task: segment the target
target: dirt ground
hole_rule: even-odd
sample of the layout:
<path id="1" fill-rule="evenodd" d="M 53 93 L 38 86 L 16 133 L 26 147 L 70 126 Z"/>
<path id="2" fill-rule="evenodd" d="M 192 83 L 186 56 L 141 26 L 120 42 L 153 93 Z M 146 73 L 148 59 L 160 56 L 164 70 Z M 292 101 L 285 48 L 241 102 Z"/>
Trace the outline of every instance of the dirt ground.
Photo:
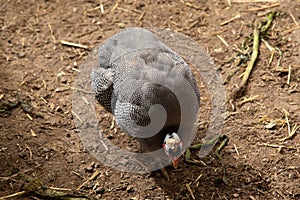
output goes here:
<path id="1" fill-rule="evenodd" d="M 1 0 L 0 9 L 1 39 L 0 72 L 0 200 L 7 195 L 13 195 L 10 199 L 49 199 L 60 192 L 75 197 L 86 195 L 90 198 L 103 199 L 277 199 L 300 199 L 300 129 L 296 129 L 300 122 L 300 61 L 299 57 L 300 28 L 296 29 L 300 21 L 300 4 L 294 1 L 263 3 L 239 3 L 223 0 L 201 1 L 171 1 L 165 0 L 155 1 L 147 0 L 143 1 L 123 0 L 115 2 L 111 1 L 75 0 L 70 1 L 50 0 L 34 1 L 36 0 L 10 1 Z M 221 152 L 226 172 L 226 181 L 222 180 L 223 172 L 221 162 L 211 155 L 198 164 L 192 165 L 181 160 L 179 169 L 166 168 L 171 180 L 166 179 L 160 171 L 144 174 L 138 174 L 121 172 L 105 166 L 86 151 L 78 135 L 73 121 L 72 104 L 73 84 L 81 64 L 87 56 L 91 49 L 124 27 L 138 26 L 147 28 L 160 27 L 182 32 L 197 41 L 210 55 L 219 69 L 224 80 L 232 75 L 225 85 L 228 100 L 241 80 L 241 74 L 245 71 L 253 46 L 247 39 L 252 37 L 254 20 L 264 22 L 267 14 L 276 10 L 275 17 L 267 33 L 261 36 L 258 59 L 255 64 L 243 96 L 233 101 L 228 101 L 226 120 L 222 133 L 228 136 L 229 142 Z M 204 118 L 200 123 L 198 133 L 203 135 L 209 123 L 209 107 L 201 106 Z M 78 47 L 63 44 L 61 40 L 83 45 Z M 201 99 L 204 105 L 209 101 L 209 97 L 202 95 Z M 192 157 L 197 158 L 196 151 Z M 294 133 L 293 137 L 285 138 Z"/>

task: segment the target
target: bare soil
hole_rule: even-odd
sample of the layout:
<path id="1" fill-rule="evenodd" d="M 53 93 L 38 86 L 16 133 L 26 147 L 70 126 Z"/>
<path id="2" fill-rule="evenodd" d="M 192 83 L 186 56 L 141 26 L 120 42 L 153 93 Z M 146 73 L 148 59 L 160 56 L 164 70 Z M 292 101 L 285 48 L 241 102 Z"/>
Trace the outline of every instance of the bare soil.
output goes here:
<path id="1" fill-rule="evenodd" d="M 98 199 L 257 199 L 300 199 L 300 129 L 296 130 L 295 135 L 285 140 L 294 127 L 300 124 L 300 62 L 299 55 L 300 29 L 294 29 L 300 22 L 300 4 L 295 1 L 289 1 L 278 3 L 239 3 L 222 0 L 204 1 L 146 1 L 123 0 L 115 2 L 111 1 L 90 1 L 76 0 L 70 1 L 48 0 L 37 1 L 33 0 L 13 1 L 1 0 L 0 9 L 1 38 L 0 71 L 0 198 L 12 194 L 16 195 L 11 199 L 50 199 L 50 194 L 41 193 L 41 186 L 47 186 L 52 191 L 59 191 L 75 196 L 79 193 Z M 276 10 L 275 17 L 269 30 L 260 43 L 260 51 L 243 96 L 233 102 L 228 101 L 227 117 L 222 133 L 228 136 L 229 142 L 221 152 L 222 159 L 226 170 L 226 182 L 223 181 L 223 170 L 221 162 L 212 155 L 206 157 L 201 163 L 193 165 L 181 160 L 179 169 L 166 168 L 171 180 L 166 179 L 160 171 L 144 174 L 125 173 L 105 166 L 86 151 L 78 135 L 73 121 L 72 104 L 73 84 L 81 64 L 87 56 L 91 49 L 124 27 L 138 26 L 147 28 L 156 27 L 168 28 L 184 33 L 192 38 L 210 54 L 225 80 L 230 74 L 234 74 L 226 85 L 226 91 L 229 101 L 233 90 L 238 86 L 252 50 L 243 50 L 242 44 L 247 45 L 247 38 L 252 38 L 254 20 L 265 21 L 266 14 Z M 201 98 L 203 118 L 199 125 L 199 134 L 205 134 L 209 121 L 210 110 L 204 106 L 210 102 L 204 91 Z M 61 43 L 61 39 L 86 46 L 88 48 L 69 46 Z M 112 137 L 124 143 L 130 142 L 122 139 L 122 134 L 117 134 Z M 269 64 L 272 53 L 266 43 L 275 49 L 273 59 Z M 223 25 L 220 24 L 232 18 L 238 14 L 239 18 L 233 19 Z M 111 121 L 111 116 L 101 112 L 104 117 Z M 193 157 L 197 159 L 197 153 L 193 152 Z M 99 175 L 89 180 L 95 173 Z M 60 190 L 56 188 L 64 188 L 70 190 Z M 194 143 L 202 141 L 198 139 Z"/>

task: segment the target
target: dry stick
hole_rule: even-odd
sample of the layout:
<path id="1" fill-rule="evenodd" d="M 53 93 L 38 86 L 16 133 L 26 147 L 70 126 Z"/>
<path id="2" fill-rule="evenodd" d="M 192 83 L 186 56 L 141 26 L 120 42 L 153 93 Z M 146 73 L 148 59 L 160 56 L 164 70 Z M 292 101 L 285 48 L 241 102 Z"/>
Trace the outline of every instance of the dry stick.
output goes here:
<path id="1" fill-rule="evenodd" d="M 254 95 L 256 96 L 250 96 L 249 98 L 245 98 L 245 99 L 238 103 L 238 105 L 242 105 L 248 102 L 251 102 L 255 100 L 260 96 L 258 95 Z"/>
<path id="2" fill-rule="evenodd" d="M 235 151 L 237 154 L 237 155 L 241 155 L 240 154 L 238 150 L 236 145 L 234 144 L 233 144 Z"/>
<path id="3" fill-rule="evenodd" d="M 64 45 L 76 47 L 86 49 L 90 48 L 89 47 L 85 45 L 75 43 L 63 40 L 61 40 L 60 43 Z"/>
<path id="4" fill-rule="evenodd" d="M 287 85 L 290 85 L 291 74 L 292 70 L 292 66 L 290 65 L 289 64 L 289 68 L 287 81 Z"/>
<path id="5" fill-rule="evenodd" d="M 19 192 L 18 192 L 8 195 L 0 197 L 0 200 L 4 200 L 10 198 L 16 197 L 22 195 L 26 193 L 26 191 L 21 191 Z"/>
<path id="6" fill-rule="evenodd" d="M 294 27 L 283 32 L 281 33 L 284 35 L 289 34 L 289 33 L 294 31 L 298 29 L 300 29 L 300 26 L 295 26 L 297 27 Z"/>
<path id="7" fill-rule="evenodd" d="M 260 37 L 260 33 L 264 34 L 267 32 L 271 25 L 275 14 L 275 12 L 272 12 L 267 15 L 267 20 L 266 24 L 259 29 L 259 25 L 257 19 L 254 24 L 253 39 L 253 52 L 251 56 L 251 60 L 250 60 L 246 69 L 244 73 L 243 74 L 243 78 L 240 85 L 237 89 L 233 94 L 233 99 L 235 99 L 240 96 L 243 92 L 245 88 L 256 60 L 258 56 L 259 50 Z"/>
<path id="8" fill-rule="evenodd" d="M 187 190 L 188 190 L 192 197 L 192 199 L 196 200 L 195 199 L 195 197 L 191 188 L 190 187 L 190 186 L 187 182 L 186 184 Z"/>
<path id="9" fill-rule="evenodd" d="M 197 10 L 201 8 L 200 7 L 195 5 L 188 2 L 186 2 L 182 0 L 179 1 L 184 4 L 188 7 L 189 7 L 193 8 Z"/>
<path id="10" fill-rule="evenodd" d="M 196 20 L 192 23 L 191 24 L 188 28 L 189 29 L 191 29 L 201 21 L 198 20 Z"/>
<path id="11" fill-rule="evenodd" d="M 79 190 L 90 181 L 96 178 L 100 173 L 100 171 L 96 171 L 92 176 L 78 187 L 77 190 Z"/>
<path id="12" fill-rule="evenodd" d="M 118 3 L 116 3 L 110 11 L 111 12 L 112 12 L 118 7 Z"/>
<path id="13" fill-rule="evenodd" d="M 266 9 L 275 7 L 280 6 L 280 3 L 276 3 L 276 4 L 264 6 L 258 8 L 254 8 L 247 10 L 249 12 L 254 11 L 258 11 Z"/>
<path id="14" fill-rule="evenodd" d="M 294 22 L 297 27 L 299 27 L 299 25 L 297 21 L 293 15 L 294 14 L 290 13 L 290 16 Z"/>
<path id="15" fill-rule="evenodd" d="M 146 12 L 145 11 L 140 15 L 139 20 L 140 22 L 144 17 Z"/>
<path id="16" fill-rule="evenodd" d="M 278 141 L 282 141 L 280 142 L 285 141 L 292 138 L 296 135 L 297 131 L 300 127 L 300 125 L 295 124 L 294 126 L 287 137 L 283 138 Z"/>
<path id="17" fill-rule="evenodd" d="M 97 11 L 95 10 L 100 10 L 100 11 L 103 15 L 104 11 L 104 8 L 102 3 L 98 6 L 85 11 L 85 13 L 90 12 Z"/>
<path id="18" fill-rule="evenodd" d="M 24 179 L 27 181 L 31 182 L 31 184 L 26 190 L 18 192 L 8 195 L 0 197 L 0 200 L 2 200 L 19 196 L 29 194 L 34 197 L 35 196 L 42 197 L 45 199 L 53 199 L 74 200 L 85 200 L 92 199 L 87 195 L 79 193 L 70 189 L 62 188 L 57 188 L 49 187 L 40 182 L 37 182 L 32 178 L 26 175 L 24 175 Z M 63 192 L 60 191 L 67 191 L 67 193 Z"/>
<path id="19" fill-rule="evenodd" d="M 217 36 L 226 47 L 228 47 L 229 46 L 225 39 L 223 38 L 219 35 L 217 35 Z"/>
<path id="20" fill-rule="evenodd" d="M 289 117 L 288 119 L 289 114 L 284 108 L 283 111 L 285 115 L 286 122 L 288 130 L 288 135 L 290 135 L 290 131 L 291 133 L 290 128 Z"/>
<path id="21" fill-rule="evenodd" d="M 202 176 L 202 174 L 200 174 L 193 182 L 193 183 L 197 183 L 200 179 Z"/>
<path id="22" fill-rule="evenodd" d="M 211 36 L 219 35 L 224 32 L 228 30 L 226 29 L 224 29 L 213 33 L 211 33 Z"/>
<path id="23" fill-rule="evenodd" d="M 247 67 L 244 73 L 243 78 L 239 87 L 235 90 L 233 94 L 233 98 L 236 99 L 243 91 L 244 90 L 250 75 L 256 60 L 258 56 L 259 50 L 259 42 L 260 32 L 258 28 L 258 23 L 256 20 L 254 24 L 254 29 L 253 33 L 254 37 L 253 42 L 253 53 L 252 53 L 250 62 L 249 62 Z"/>
<path id="24" fill-rule="evenodd" d="M 235 20 L 240 18 L 241 16 L 242 15 L 238 14 L 233 17 L 227 20 L 222 22 L 220 25 L 222 26 L 227 24 Z"/>
<path id="25" fill-rule="evenodd" d="M 261 146 L 265 146 L 269 147 L 282 149 L 283 148 L 291 150 L 298 150 L 296 147 L 288 146 L 279 145 L 275 144 L 261 143 L 263 144 L 257 144 Z"/>
<path id="26" fill-rule="evenodd" d="M 50 30 L 51 36 L 54 42 L 56 42 L 56 38 L 55 38 L 51 24 L 49 22 L 48 26 Z"/>

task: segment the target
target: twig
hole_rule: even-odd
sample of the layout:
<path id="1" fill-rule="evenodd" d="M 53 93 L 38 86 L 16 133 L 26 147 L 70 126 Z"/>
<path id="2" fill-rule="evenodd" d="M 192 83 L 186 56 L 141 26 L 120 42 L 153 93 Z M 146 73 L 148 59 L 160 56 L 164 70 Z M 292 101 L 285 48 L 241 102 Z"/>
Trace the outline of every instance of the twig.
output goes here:
<path id="1" fill-rule="evenodd" d="M 53 33 L 53 30 L 51 24 L 48 24 L 48 26 L 50 30 L 51 36 L 54 42 L 56 43 L 57 40 L 56 39 Z"/>
<path id="2" fill-rule="evenodd" d="M 179 1 L 189 7 L 193 8 L 197 10 L 201 8 L 200 7 L 195 5 L 188 2 L 184 2 L 184 0 L 181 0 Z"/>
<path id="3" fill-rule="evenodd" d="M 67 191 L 72 191 L 72 189 L 66 188 L 61 188 L 53 187 L 49 187 L 49 189 L 54 190 Z"/>
<path id="4" fill-rule="evenodd" d="M 237 104 L 239 105 L 239 106 L 244 104 L 248 102 L 252 102 L 252 101 L 257 99 L 259 96 L 260 95 L 257 95 L 253 96 L 248 97 L 250 98 L 246 98 Z"/>
<path id="5" fill-rule="evenodd" d="M 299 25 L 297 21 L 293 15 L 294 14 L 290 13 L 290 16 L 294 22 L 297 27 L 299 27 Z"/>
<path id="6" fill-rule="evenodd" d="M 297 148 L 289 146 L 289 147 L 281 145 L 274 144 L 262 143 L 263 144 L 258 144 L 258 145 L 270 147 L 274 148 L 278 148 L 282 149 L 283 148 L 291 150 L 299 150 Z"/>
<path id="7" fill-rule="evenodd" d="M 116 3 L 113 7 L 110 12 L 112 12 L 118 7 L 118 3 Z"/>
<path id="8" fill-rule="evenodd" d="M 299 29 L 300 29 L 300 26 L 298 26 L 287 30 L 281 33 L 284 35 L 288 34 L 293 31 Z"/>
<path id="9" fill-rule="evenodd" d="M 287 81 L 287 85 L 290 85 L 290 81 L 291 77 L 292 66 L 290 65 L 289 64 L 289 69 Z"/>
<path id="10" fill-rule="evenodd" d="M 234 143 L 233 145 L 238 156 L 239 155 L 240 155 L 236 145 Z"/>
<path id="11" fill-rule="evenodd" d="M 84 11 L 87 13 L 88 12 L 92 12 L 100 9 L 100 10 L 103 15 L 104 11 L 103 4 L 100 4 L 100 5 L 94 8 L 92 8 L 88 10 Z"/>
<path id="12" fill-rule="evenodd" d="M 96 171 L 92 176 L 78 187 L 77 190 L 79 190 L 90 181 L 96 178 L 100 173 L 100 171 Z"/>
<path id="13" fill-rule="evenodd" d="M 188 28 L 189 29 L 191 29 L 200 22 L 198 19 L 196 20 L 192 23 L 191 24 Z"/>
<path id="14" fill-rule="evenodd" d="M 268 68 L 270 66 L 274 58 L 275 52 L 275 48 L 271 53 L 271 54 L 268 64 Z"/>
<path id="15" fill-rule="evenodd" d="M 33 121 L 33 119 L 28 112 L 27 114 L 26 112 L 26 116 L 31 120 L 29 121 Z"/>
<path id="16" fill-rule="evenodd" d="M 281 141 L 285 141 L 292 138 L 296 135 L 297 131 L 300 127 L 300 125 L 295 124 L 288 136 L 280 140 Z"/>
<path id="17" fill-rule="evenodd" d="M 271 54 L 268 64 L 268 68 L 270 66 L 274 58 L 274 56 L 276 49 L 269 44 L 268 42 L 263 39 L 261 39 L 262 41 L 265 45 L 271 52 Z"/>
<path id="18" fill-rule="evenodd" d="M 291 131 L 290 130 L 290 126 L 289 119 L 288 118 L 289 114 L 284 108 L 283 111 L 285 115 L 286 122 L 288 129 L 288 134 L 289 136 Z"/>
<path id="19" fill-rule="evenodd" d="M 285 109 L 283 109 L 285 116 L 286 121 L 288 129 L 288 136 L 280 140 L 280 141 L 284 141 L 289 139 L 295 136 L 295 135 L 297 131 L 300 127 L 300 126 L 296 125 L 298 124 L 294 125 L 294 126 L 292 130 L 291 131 L 289 120 L 288 118 L 289 114 Z"/>
<path id="20" fill-rule="evenodd" d="M 268 42 L 263 39 L 261 39 L 262 41 L 271 53 L 273 50 L 274 52 L 275 48 L 271 46 Z"/>
<path id="21" fill-rule="evenodd" d="M 0 197 L 0 200 L 4 200 L 9 198 L 16 197 L 22 195 L 26 193 L 26 191 L 21 191 L 19 192 L 18 192 L 8 195 Z"/>
<path id="22" fill-rule="evenodd" d="M 64 45 L 76 47 L 85 49 L 89 49 L 89 47 L 85 45 L 80 44 L 67 41 L 63 40 L 60 40 L 60 43 Z"/>
<path id="23" fill-rule="evenodd" d="M 187 182 L 186 184 L 187 190 L 188 190 L 192 197 L 192 199 L 196 200 L 195 199 L 195 197 L 192 190 L 191 189 L 189 184 Z"/>
<path id="24" fill-rule="evenodd" d="M 33 155 L 31 150 L 29 146 L 26 144 L 25 143 L 26 149 L 28 149 L 30 157 L 31 162 L 32 160 Z"/>
<path id="25" fill-rule="evenodd" d="M 124 11 L 129 13 L 133 13 L 134 12 L 125 8 L 119 7 L 116 8 L 119 10 Z"/>
<path id="26" fill-rule="evenodd" d="M 79 116 L 79 115 L 72 110 L 73 111 L 71 111 L 74 116 L 79 120 L 82 125 L 83 121 L 82 120 Z"/>
<path id="27" fill-rule="evenodd" d="M 270 27 L 274 17 L 275 13 L 276 12 L 272 12 L 267 15 L 267 20 L 266 24 L 259 29 L 259 25 L 257 19 L 254 23 L 253 38 L 253 51 L 251 57 L 251 58 L 245 71 L 243 74 L 243 78 L 239 86 L 233 93 L 233 99 L 235 99 L 239 97 L 244 91 L 253 68 L 259 53 L 260 35 L 261 33 L 264 34 L 267 32 Z"/>
<path id="28" fill-rule="evenodd" d="M 240 18 L 241 16 L 242 15 L 238 14 L 233 17 L 219 24 L 222 26 L 227 24 L 235 20 Z"/>
<path id="29" fill-rule="evenodd" d="M 140 15 L 139 20 L 140 22 L 144 17 L 146 12 L 145 11 Z"/>
<path id="30" fill-rule="evenodd" d="M 251 60 L 250 60 L 243 76 L 243 78 L 238 88 L 234 91 L 233 96 L 234 99 L 236 99 L 244 90 L 246 86 L 247 82 L 249 78 L 254 65 L 258 56 L 259 50 L 259 44 L 260 32 L 258 28 L 258 21 L 255 21 L 254 25 L 254 29 L 253 34 L 254 35 L 253 42 L 253 52 L 251 56 Z"/>
<path id="31" fill-rule="evenodd" d="M 218 35 L 226 31 L 227 31 L 226 27 L 225 29 L 212 33 L 211 32 L 211 36 Z"/>
<path id="32" fill-rule="evenodd" d="M 197 183 L 200 179 L 202 176 L 202 174 L 200 174 L 193 182 L 193 183 Z"/>
<path id="33" fill-rule="evenodd" d="M 248 12 L 255 11 L 260 11 L 266 9 L 280 6 L 280 3 L 276 3 L 276 4 L 269 5 L 260 7 L 261 8 L 254 8 L 247 10 Z"/>
<path id="34" fill-rule="evenodd" d="M 277 47 L 274 48 L 278 51 L 279 55 L 279 57 L 277 63 L 277 68 L 279 68 L 281 64 L 281 61 L 283 57 L 282 55 L 283 55 L 281 50 Z"/>
<path id="35" fill-rule="evenodd" d="M 217 35 L 217 36 L 226 47 L 228 47 L 229 46 L 227 42 L 226 42 L 224 38 L 223 38 L 219 35 Z"/>

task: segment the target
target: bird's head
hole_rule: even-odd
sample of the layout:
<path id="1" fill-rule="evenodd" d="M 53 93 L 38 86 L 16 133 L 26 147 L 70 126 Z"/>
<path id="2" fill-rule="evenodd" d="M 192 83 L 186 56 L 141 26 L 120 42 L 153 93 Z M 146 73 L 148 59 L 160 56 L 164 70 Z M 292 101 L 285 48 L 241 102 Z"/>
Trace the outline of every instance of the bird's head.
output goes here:
<path id="1" fill-rule="evenodd" d="M 174 133 L 170 134 L 167 134 L 164 140 L 163 147 L 164 150 L 166 154 L 171 160 L 174 168 L 176 169 L 178 166 L 178 160 L 182 152 L 182 142 L 178 134 Z"/>

